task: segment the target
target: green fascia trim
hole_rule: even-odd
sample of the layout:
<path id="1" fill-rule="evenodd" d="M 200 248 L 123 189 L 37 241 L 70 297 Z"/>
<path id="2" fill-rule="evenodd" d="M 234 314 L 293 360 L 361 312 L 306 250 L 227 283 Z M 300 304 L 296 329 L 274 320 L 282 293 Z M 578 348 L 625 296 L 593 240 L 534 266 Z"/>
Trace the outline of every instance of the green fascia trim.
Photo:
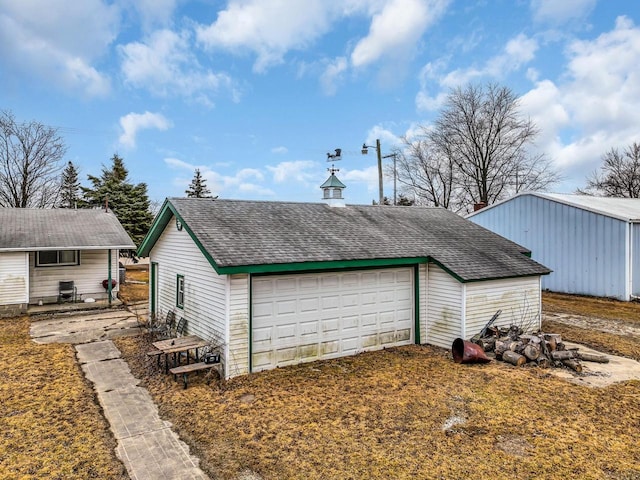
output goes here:
<path id="1" fill-rule="evenodd" d="M 522 252 L 522 254 L 529 258 L 531 258 L 532 253 L 530 252 L 532 251 L 528 251 L 526 252 Z"/>
<path id="2" fill-rule="evenodd" d="M 168 206 L 169 202 L 166 198 L 154 220 L 149 231 L 135 253 L 139 256 L 146 257 L 157 241 L 167 224 L 170 218 L 170 211 Z"/>
<path id="3" fill-rule="evenodd" d="M 467 280 L 463 283 L 474 283 L 487 281 L 498 280 L 506 280 L 515 278 L 534 277 L 542 276 L 543 275 L 547 275 L 552 272 L 548 272 L 546 273 L 533 274 L 523 275 L 514 275 L 503 277 L 492 277 L 477 279 Z"/>
<path id="4" fill-rule="evenodd" d="M 247 278 L 249 291 L 248 294 L 248 301 L 249 303 L 248 308 L 249 312 L 249 316 L 248 347 L 248 369 L 249 373 L 252 373 L 252 326 L 253 322 L 252 319 L 253 315 L 252 302 L 253 291 L 252 286 L 252 276 L 250 273 Z"/>
<path id="5" fill-rule="evenodd" d="M 415 305 L 414 310 L 414 344 L 420 344 L 420 306 L 419 308 L 420 300 L 420 295 L 419 272 L 419 265 L 414 265 L 414 301 Z"/>
<path id="6" fill-rule="evenodd" d="M 180 274 L 177 274 L 176 277 L 176 307 L 181 309 L 182 311 L 184 308 L 184 292 L 185 288 L 184 281 L 184 275 Z M 179 291 L 180 279 L 182 279 L 183 301 L 182 305 L 179 302 Z"/>
<path id="7" fill-rule="evenodd" d="M 430 257 L 429 256 L 428 263 L 432 263 L 437 265 L 451 276 L 461 283 L 466 283 L 467 281 L 465 280 L 438 261 L 434 259 Z"/>
<path id="8" fill-rule="evenodd" d="M 312 272 L 320 270 L 358 269 L 402 265 L 413 265 L 427 262 L 428 258 L 392 258 L 390 259 L 378 259 L 348 260 L 317 262 L 303 262 L 280 264 L 252 265 L 227 267 L 219 267 L 216 271 L 220 274 L 236 274 L 241 273 L 258 274 L 281 273 L 299 273 Z"/>
<path id="9" fill-rule="evenodd" d="M 166 199 L 150 230 L 137 251 L 138 256 L 147 256 L 171 220 L 172 216 L 180 220 L 184 230 L 186 230 L 188 234 L 215 271 L 219 274 L 222 274 L 219 268 L 210 254 L 204 247 L 197 237 L 190 228 L 168 199 Z"/>

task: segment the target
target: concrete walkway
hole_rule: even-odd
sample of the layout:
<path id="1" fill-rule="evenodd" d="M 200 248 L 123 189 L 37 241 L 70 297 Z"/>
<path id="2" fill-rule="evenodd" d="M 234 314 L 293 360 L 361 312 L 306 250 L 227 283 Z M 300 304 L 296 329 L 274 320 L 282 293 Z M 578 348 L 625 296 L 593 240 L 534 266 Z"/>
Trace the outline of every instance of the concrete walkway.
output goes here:
<path id="1" fill-rule="evenodd" d="M 76 345 L 77 357 L 87 378 L 92 381 L 105 415 L 118 442 L 117 455 L 123 461 L 132 480 L 205 480 L 209 478 L 198 467 L 199 459 L 189 454 L 189 447 L 172 431 L 170 423 L 161 419 L 157 408 L 146 389 L 138 386 L 139 380 L 134 377 L 119 351 L 111 340 L 101 341 Z"/>

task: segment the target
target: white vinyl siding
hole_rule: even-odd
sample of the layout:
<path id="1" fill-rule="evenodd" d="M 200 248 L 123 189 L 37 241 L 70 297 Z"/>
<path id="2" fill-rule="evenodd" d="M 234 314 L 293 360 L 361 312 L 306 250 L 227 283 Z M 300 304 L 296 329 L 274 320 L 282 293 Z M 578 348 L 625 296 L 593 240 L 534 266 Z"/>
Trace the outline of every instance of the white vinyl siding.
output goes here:
<path id="1" fill-rule="evenodd" d="M 474 282 L 465 284 L 466 300 L 465 330 L 462 337 L 468 339 L 479 332 L 498 310 L 503 310 L 494 325 L 501 326 L 518 325 L 528 331 L 540 329 L 540 307 L 541 297 L 539 276 Z"/>
<path id="2" fill-rule="evenodd" d="M 80 265 L 35 267 L 35 252 L 29 253 L 30 287 L 30 303 L 37 303 L 40 299 L 44 302 L 57 301 L 59 281 L 73 281 L 78 293 L 82 299 L 91 298 L 106 298 L 107 294 L 102 285 L 102 281 L 108 279 L 108 250 L 82 250 L 80 254 Z M 111 252 L 111 273 L 112 279 L 118 280 L 118 250 L 114 248 Z M 120 285 L 115 285 L 113 296 L 118 290 Z"/>
<path id="3" fill-rule="evenodd" d="M 252 369 L 256 371 L 304 362 L 355 354 L 367 350 L 375 350 L 388 346 L 409 344 L 413 342 L 414 319 L 413 284 L 413 268 L 388 268 L 371 270 L 294 275 L 277 275 L 252 278 Z"/>
<path id="4" fill-rule="evenodd" d="M 462 336 L 463 292 L 463 285 L 435 264 L 429 264 L 428 267 L 426 288 L 428 292 L 427 305 L 427 322 L 426 343 L 449 349 L 455 339 Z"/>
<path id="5" fill-rule="evenodd" d="M 175 220 L 171 219 L 150 253 L 150 261 L 158 263 L 158 314 L 163 317 L 169 310 L 174 310 L 178 318 L 182 316 L 186 319 L 186 333 L 199 335 L 203 339 L 226 343 L 227 285 L 228 277 L 218 275 L 185 229 L 177 230 Z M 182 309 L 176 308 L 176 292 L 178 275 L 184 276 L 184 305 Z"/>
<path id="6" fill-rule="evenodd" d="M 8 252 L 6 253 L 0 253 L 0 305 L 4 305 L 27 304 L 29 299 L 28 294 L 28 254 L 25 252 Z"/>
<path id="7" fill-rule="evenodd" d="M 229 290 L 229 339 L 227 353 L 227 360 L 225 364 L 226 378 L 249 373 L 249 278 L 247 274 L 230 275 Z"/>

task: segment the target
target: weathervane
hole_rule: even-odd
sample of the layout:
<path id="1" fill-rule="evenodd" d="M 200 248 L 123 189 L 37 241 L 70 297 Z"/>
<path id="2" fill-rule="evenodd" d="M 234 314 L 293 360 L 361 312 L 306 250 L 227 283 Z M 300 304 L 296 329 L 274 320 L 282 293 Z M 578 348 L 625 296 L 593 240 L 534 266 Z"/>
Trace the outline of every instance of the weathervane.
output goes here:
<path id="1" fill-rule="evenodd" d="M 331 173 L 329 174 L 333 175 L 337 172 L 339 172 L 339 169 L 334 166 L 333 162 L 342 160 L 341 159 L 341 154 L 342 150 L 340 148 L 336 148 L 335 150 L 335 154 L 327 153 L 327 162 L 332 162 L 331 168 L 326 169 Z"/>

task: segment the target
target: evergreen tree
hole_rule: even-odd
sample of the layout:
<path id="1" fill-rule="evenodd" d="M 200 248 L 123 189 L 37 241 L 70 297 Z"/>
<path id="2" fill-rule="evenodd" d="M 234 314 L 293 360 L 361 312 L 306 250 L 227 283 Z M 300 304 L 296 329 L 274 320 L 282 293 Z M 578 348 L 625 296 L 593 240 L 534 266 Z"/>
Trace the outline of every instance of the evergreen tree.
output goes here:
<path id="1" fill-rule="evenodd" d="M 185 192 L 187 197 L 196 198 L 210 198 L 211 191 L 207 188 L 206 184 L 206 180 L 203 178 L 199 169 L 195 169 L 195 173 L 191 183 L 188 188 Z"/>
<path id="2" fill-rule="evenodd" d="M 60 196 L 60 202 L 58 206 L 60 208 L 76 208 L 80 199 L 80 183 L 78 179 L 78 171 L 73 163 L 70 160 L 62 173 L 61 177 Z"/>
<path id="3" fill-rule="evenodd" d="M 132 184 L 128 179 L 128 172 L 124 165 L 123 159 L 114 153 L 111 169 L 103 166 L 102 173 L 99 177 L 88 175 L 93 188 L 81 187 L 86 204 L 90 208 L 104 208 L 106 202 L 136 245 L 139 245 L 150 228 L 153 218 L 150 208 L 150 203 L 147 192 L 147 187 L 146 183 Z"/>

